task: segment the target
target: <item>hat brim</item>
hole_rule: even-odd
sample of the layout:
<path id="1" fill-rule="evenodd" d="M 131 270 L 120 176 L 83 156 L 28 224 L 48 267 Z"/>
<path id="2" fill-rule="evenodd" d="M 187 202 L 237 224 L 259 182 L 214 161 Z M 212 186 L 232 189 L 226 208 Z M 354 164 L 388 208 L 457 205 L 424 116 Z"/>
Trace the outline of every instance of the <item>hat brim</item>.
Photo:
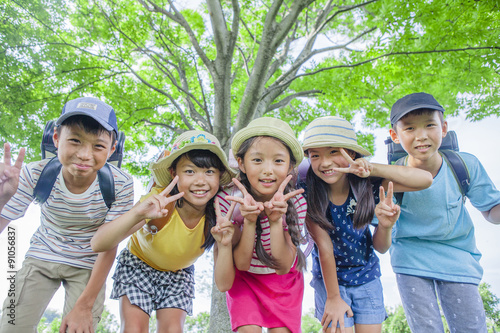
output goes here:
<path id="1" fill-rule="evenodd" d="M 392 125 L 396 124 L 399 120 L 409 113 L 416 110 L 421 109 L 429 109 L 439 111 L 444 113 L 445 112 L 444 108 L 433 104 L 419 104 L 411 107 L 406 110 L 393 120 L 392 118 L 391 121 L 391 125 Z"/>
<path id="2" fill-rule="evenodd" d="M 351 150 L 359 154 L 364 157 L 368 157 L 372 154 L 367 150 L 360 146 L 356 144 L 344 143 L 345 142 L 339 143 L 323 141 L 318 141 L 316 142 L 310 142 L 306 145 L 302 146 L 304 156 L 307 157 L 307 150 L 311 148 L 321 148 L 325 147 L 342 148 Z"/>
<path id="3" fill-rule="evenodd" d="M 158 186 L 166 187 L 173 179 L 171 175 L 170 168 L 173 162 L 180 156 L 192 150 L 198 149 L 211 151 L 213 153 L 221 160 L 226 170 L 221 174 L 220 181 L 221 186 L 229 184 L 236 175 L 236 171 L 231 168 L 228 163 L 225 154 L 217 145 L 213 144 L 199 142 L 190 144 L 189 147 L 185 147 L 182 149 L 175 151 L 169 155 L 162 158 L 156 162 L 150 163 L 150 168 L 154 180 Z"/>
<path id="4" fill-rule="evenodd" d="M 67 113 L 66 113 L 58 118 L 56 122 L 56 126 L 58 126 L 62 124 L 65 120 L 71 117 L 79 115 L 87 116 L 95 120 L 96 121 L 104 128 L 108 131 L 114 131 L 116 132 L 114 128 L 113 127 L 109 125 L 107 121 L 99 117 L 96 117 L 92 112 L 80 111 L 72 111 Z"/>
<path id="5" fill-rule="evenodd" d="M 258 127 L 250 126 L 242 129 L 235 134 L 232 140 L 231 144 L 231 148 L 233 153 L 237 153 L 242 143 L 248 139 L 253 137 L 264 136 L 273 137 L 278 139 L 282 141 L 290 148 L 295 159 L 296 165 L 299 165 L 303 158 L 304 157 L 301 145 L 294 135 L 292 136 L 288 133 L 280 129 L 275 127 L 270 127 L 264 126 Z"/>

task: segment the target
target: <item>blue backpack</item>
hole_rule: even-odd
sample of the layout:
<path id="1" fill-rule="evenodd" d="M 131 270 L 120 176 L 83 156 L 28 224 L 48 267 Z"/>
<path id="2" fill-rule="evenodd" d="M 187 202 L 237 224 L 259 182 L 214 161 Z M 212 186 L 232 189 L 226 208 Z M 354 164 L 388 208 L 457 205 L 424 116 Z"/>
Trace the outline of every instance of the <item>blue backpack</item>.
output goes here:
<path id="1" fill-rule="evenodd" d="M 457 136 L 454 131 L 449 131 L 443 139 L 442 143 L 439 149 L 439 152 L 452 171 L 459 186 L 463 201 L 465 201 L 470 182 L 470 177 L 469 172 L 465 163 L 458 153 L 459 149 Z M 388 164 L 403 165 L 407 165 L 407 154 L 400 144 L 395 144 L 389 136 L 385 141 L 388 151 L 387 158 L 388 156 Z M 397 203 L 401 205 L 404 192 L 394 193 Z"/>
<path id="2" fill-rule="evenodd" d="M 41 145 L 42 159 L 51 158 L 44 168 L 34 189 L 33 194 L 37 203 L 42 204 L 48 199 L 62 166 L 57 157 L 57 149 L 54 144 L 53 139 L 55 121 L 49 121 L 46 125 L 43 134 Z M 115 200 L 115 193 L 114 178 L 109 163 L 113 164 L 120 169 L 123 155 L 125 136 L 123 132 L 119 132 L 117 138 L 117 144 L 114 153 L 108 159 L 107 163 L 97 173 L 101 192 L 106 205 L 109 209 Z"/>

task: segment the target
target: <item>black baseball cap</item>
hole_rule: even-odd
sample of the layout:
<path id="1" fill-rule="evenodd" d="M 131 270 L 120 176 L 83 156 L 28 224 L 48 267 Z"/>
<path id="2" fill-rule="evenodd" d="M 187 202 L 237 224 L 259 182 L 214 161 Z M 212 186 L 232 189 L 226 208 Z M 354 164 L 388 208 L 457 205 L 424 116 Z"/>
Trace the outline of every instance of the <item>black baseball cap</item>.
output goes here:
<path id="1" fill-rule="evenodd" d="M 437 101 L 432 95 L 422 92 L 407 95 L 395 102 L 391 109 L 391 113 L 390 118 L 392 126 L 404 116 L 410 112 L 419 109 L 430 109 L 440 111 L 444 113 L 445 110 Z"/>

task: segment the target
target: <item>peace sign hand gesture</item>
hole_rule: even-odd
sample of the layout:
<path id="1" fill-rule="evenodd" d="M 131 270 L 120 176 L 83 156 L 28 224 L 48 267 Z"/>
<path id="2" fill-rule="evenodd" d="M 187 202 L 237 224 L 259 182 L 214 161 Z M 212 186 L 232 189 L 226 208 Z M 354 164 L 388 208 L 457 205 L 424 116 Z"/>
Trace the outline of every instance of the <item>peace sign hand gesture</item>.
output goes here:
<path id="1" fill-rule="evenodd" d="M 266 214 L 268 218 L 270 223 L 282 221 L 282 216 L 286 213 L 288 206 L 287 201 L 291 198 L 295 196 L 304 192 L 304 189 L 299 189 L 291 192 L 285 195 L 284 192 L 286 186 L 290 181 L 292 179 L 292 175 L 288 175 L 281 184 L 277 191 L 271 200 L 264 203 L 265 214 Z"/>
<path id="2" fill-rule="evenodd" d="M 253 198 L 251 194 L 249 194 L 244 185 L 235 178 L 232 178 L 233 182 L 238 188 L 241 192 L 244 198 L 233 196 L 226 196 L 226 200 L 241 204 L 240 205 L 240 212 L 244 219 L 244 223 L 256 223 L 257 219 L 260 214 L 264 209 L 263 203 L 257 201 Z"/>
<path id="3" fill-rule="evenodd" d="M 388 188 L 387 197 L 385 196 L 385 192 L 383 186 L 380 186 L 379 190 L 379 194 L 380 200 L 375 209 L 375 213 L 379 221 L 379 226 L 387 229 L 391 229 L 396 222 L 399 217 L 400 213 L 400 207 L 393 202 L 393 183 L 389 181 Z"/>
<path id="4" fill-rule="evenodd" d="M 354 174 L 359 177 L 363 178 L 367 178 L 371 173 L 373 169 L 372 164 L 363 158 L 359 158 L 355 160 L 352 159 L 343 148 L 340 148 L 340 152 L 349 164 L 349 167 L 345 168 L 334 168 L 334 171 L 345 173 L 350 173 Z"/>
<path id="5" fill-rule="evenodd" d="M 11 148 L 9 143 L 4 143 L 4 159 L 3 163 L 0 163 L 0 205 L 5 205 L 16 192 L 19 184 L 19 177 L 25 155 L 25 148 L 21 148 L 21 149 L 14 165 L 11 165 Z"/>
<path id="6" fill-rule="evenodd" d="M 232 243 L 232 239 L 234 232 L 234 226 L 231 220 L 236 204 L 235 200 L 232 202 L 228 211 L 225 216 L 222 216 L 219 203 L 219 200 L 216 196 L 215 201 L 216 222 L 216 226 L 212 227 L 211 232 L 215 240 L 219 246 L 230 246 Z"/>
<path id="7" fill-rule="evenodd" d="M 165 208 L 171 203 L 176 201 L 184 195 L 184 191 L 179 193 L 168 197 L 167 196 L 172 190 L 178 182 L 178 176 L 176 176 L 170 183 L 161 193 L 152 195 L 135 207 L 136 213 L 140 218 L 140 220 L 147 219 L 156 219 L 166 217 L 168 214 L 168 209 Z"/>

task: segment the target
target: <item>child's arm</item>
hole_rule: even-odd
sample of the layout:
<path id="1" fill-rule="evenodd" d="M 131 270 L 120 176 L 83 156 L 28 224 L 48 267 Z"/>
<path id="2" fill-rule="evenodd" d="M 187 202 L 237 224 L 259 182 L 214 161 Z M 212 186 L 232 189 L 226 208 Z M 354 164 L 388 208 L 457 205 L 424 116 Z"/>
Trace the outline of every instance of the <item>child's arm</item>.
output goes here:
<path id="1" fill-rule="evenodd" d="M 391 245 L 392 240 L 391 235 L 393 226 L 399 217 L 400 211 L 400 207 L 393 202 L 393 183 L 389 182 L 387 197 L 386 198 L 384 189 L 381 185 L 379 189 L 380 200 L 375 209 L 375 213 L 379 222 L 375 230 L 373 237 L 373 245 L 376 250 L 381 253 L 385 253 Z"/>
<path id="2" fill-rule="evenodd" d="M 243 195 L 243 198 L 231 196 L 227 196 L 226 200 L 232 201 L 240 204 L 240 212 L 244 219 L 243 229 L 240 238 L 233 251 L 234 261 L 237 268 L 241 271 L 249 271 L 254 248 L 256 229 L 256 222 L 259 215 L 264 209 L 263 204 L 259 202 L 256 202 L 246 189 L 237 179 L 233 178 L 233 182 L 240 190 Z"/>
<path id="3" fill-rule="evenodd" d="M 215 282 L 219 291 L 224 292 L 230 289 L 234 281 L 235 273 L 232 251 L 233 251 L 232 240 L 234 232 L 234 226 L 231 221 L 231 219 L 236 203 L 233 201 L 226 215 L 222 216 L 220 209 L 218 197 L 215 200 L 215 207 L 217 218 L 217 225 L 210 230 L 216 242 L 214 249 L 214 276 Z"/>
<path id="4" fill-rule="evenodd" d="M 305 191 L 302 189 L 296 190 L 284 195 L 284 189 L 293 176 L 289 175 L 285 179 L 272 199 L 264 204 L 266 214 L 269 220 L 270 226 L 270 235 L 271 239 L 270 243 L 272 256 L 278 261 L 280 268 L 275 270 L 277 274 L 284 274 L 288 273 L 296 257 L 296 248 L 292 241 L 290 234 L 283 229 L 283 216 L 286 216 L 287 208 L 288 207 L 287 200 Z"/>
<path id="5" fill-rule="evenodd" d="M 11 198 L 16 192 L 19 184 L 19 177 L 25 155 L 25 149 L 22 147 L 14 165 L 11 165 L 11 148 L 9 143 L 4 143 L 4 162 L 0 164 L 0 212 Z M 0 217 L 0 234 L 6 226 L 10 223 L 10 220 L 5 219 Z"/>
<path id="6" fill-rule="evenodd" d="M 497 205 L 493 207 L 488 211 L 481 212 L 485 219 L 490 222 L 494 224 L 500 224 L 500 204 Z"/>
<path id="7" fill-rule="evenodd" d="M 178 175 L 172 181 L 160 194 L 152 195 L 145 200 L 137 204 L 127 212 L 114 220 L 104 224 L 97 230 L 91 241 L 92 251 L 99 252 L 107 251 L 115 247 L 124 239 L 144 225 L 146 219 L 155 219 L 164 217 L 168 215 L 168 210 L 164 208 L 170 203 L 175 201 L 184 195 L 184 192 L 168 197 L 167 196 L 178 181 Z"/>
<path id="8" fill-rule="evenodd" d="M 425 189 L 431 186 L 433 179 L 430 172 L 420 169 L 411 167 L 395 165 L 388 165 L 368 162 L 365 158 L 359 158 L 354 161 L 345 151 L 342 147 L 340 151 L 349 163 L 349 168 L 334 168 L 335 171 L 347 173 L 352 173 L 362 178 L 365 178 L 369 176 L 383 178 L 382 185 L 385 189 L 388 185 L 389 181 L 393 182 L 395 192 L 417 191 Z"/>
<path id="9" fill-rule="evenodd" d="M 335 327 L 339 324 L 341 332 L 344 332 L 344 315 L 346 312 L 348 317 L 352 317 L 353 313 L 351 309 L 340 296 L 338 281 L 337 277 L 336 266 L 332 241 L 327 231 L 323 229 L 317 224 L 310 220 L 307 216 L 306 221 L 308 231 L 313 239 L 319 251 L 319 257 L 321 269 L 327 295 L 323 316 L 321 322 L 324 333 L 330 323 Z"/>
<path id="10" fill-rule="evenodd" d="M 65 332 L 69 333 L 78 332 L 93 332 L 93 322 L 92 309 L 96 299 L 105 282 L 109 272 L 112 266 L 117 252 L 117 247 L 105 252 L 99 253 L 93 267 L 90 278 L 84 290 L 77 300 L 75 304 L 71 310 L 62 320 L 59 332 Z"/>

